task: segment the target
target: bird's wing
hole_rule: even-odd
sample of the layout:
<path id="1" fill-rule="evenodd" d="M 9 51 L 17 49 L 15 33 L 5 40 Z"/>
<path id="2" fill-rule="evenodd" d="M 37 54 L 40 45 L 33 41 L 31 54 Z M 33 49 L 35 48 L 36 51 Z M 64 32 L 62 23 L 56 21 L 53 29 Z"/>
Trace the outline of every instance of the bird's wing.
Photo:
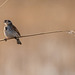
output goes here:
<path id="1" fill-rule="evenodd" d="M 13 31 L 14 30 L 21 36 L 17 28 L 13 25 L 12 26 Z"/>

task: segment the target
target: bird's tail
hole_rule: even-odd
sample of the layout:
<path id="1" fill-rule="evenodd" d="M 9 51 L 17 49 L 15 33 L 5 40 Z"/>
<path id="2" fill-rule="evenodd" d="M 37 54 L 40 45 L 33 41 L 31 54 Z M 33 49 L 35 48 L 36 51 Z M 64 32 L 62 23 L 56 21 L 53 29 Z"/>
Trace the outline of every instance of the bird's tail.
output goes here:
<path id="1" fill-rule="evenodd" d="M 20 38 L 16 38 L 17 42 L 17 44 L 21 44 L 20 45 L 22 44 L 20 40 L 18 39 Z"/>

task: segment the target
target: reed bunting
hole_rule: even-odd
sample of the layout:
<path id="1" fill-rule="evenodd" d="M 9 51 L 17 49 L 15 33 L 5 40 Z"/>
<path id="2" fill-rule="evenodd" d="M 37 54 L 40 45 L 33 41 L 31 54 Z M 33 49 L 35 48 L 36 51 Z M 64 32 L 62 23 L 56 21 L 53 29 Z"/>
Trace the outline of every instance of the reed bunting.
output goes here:
<path id="1" fill-rule="evenodd" d="M 5 23 L 4 30 L 4 35 L 8 38 L 15 38 L 17 40 L 17 44 L 22 44 L 20 40 L 19 39 L 20 35 L 21 36 L 18 30 L 12 23 L 10 20 L 4 20 L 4 25 Z"/>

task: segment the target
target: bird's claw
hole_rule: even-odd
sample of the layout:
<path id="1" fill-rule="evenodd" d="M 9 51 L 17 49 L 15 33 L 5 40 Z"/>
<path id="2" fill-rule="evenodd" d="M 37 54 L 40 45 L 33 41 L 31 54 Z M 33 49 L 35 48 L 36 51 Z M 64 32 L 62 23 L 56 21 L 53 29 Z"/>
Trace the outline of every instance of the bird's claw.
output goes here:
<path id="1" fill-rule="evenodd" d="M 6 37 L 4 40 L 5 41 L 7 41 Z"/>

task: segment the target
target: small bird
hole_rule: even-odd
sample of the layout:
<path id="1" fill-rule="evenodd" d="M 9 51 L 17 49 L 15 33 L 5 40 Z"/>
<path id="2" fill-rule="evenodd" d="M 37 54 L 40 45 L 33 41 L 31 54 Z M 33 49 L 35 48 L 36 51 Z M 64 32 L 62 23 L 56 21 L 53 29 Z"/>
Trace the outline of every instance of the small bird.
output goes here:
<path id="1" fill-rule="evenodd" d="M 4 29 L 4 33 L 5 37 L 10 38 L 15 38 L 17 40 L 17 44 L 21 44 L 20 45 L 22 44 L 20 40 L 19 39 L 20 35 L 21 36 L 18 30 L 12 23 L 10 20 L 4 20 L 4 25 L 5 23 Z"/>

